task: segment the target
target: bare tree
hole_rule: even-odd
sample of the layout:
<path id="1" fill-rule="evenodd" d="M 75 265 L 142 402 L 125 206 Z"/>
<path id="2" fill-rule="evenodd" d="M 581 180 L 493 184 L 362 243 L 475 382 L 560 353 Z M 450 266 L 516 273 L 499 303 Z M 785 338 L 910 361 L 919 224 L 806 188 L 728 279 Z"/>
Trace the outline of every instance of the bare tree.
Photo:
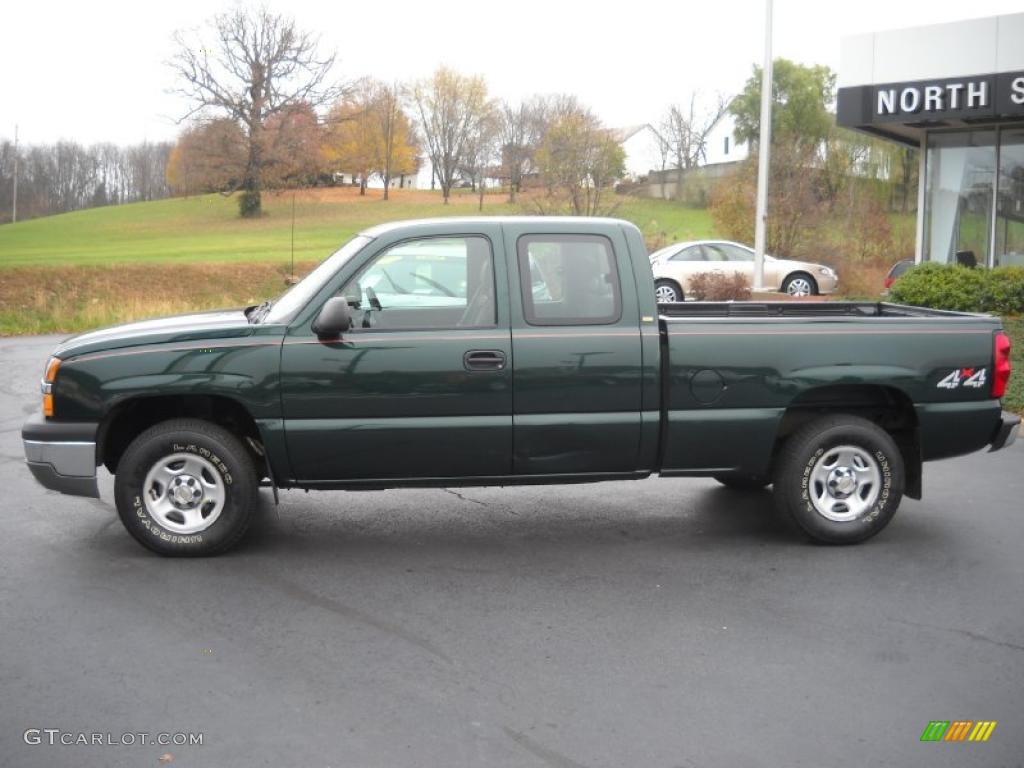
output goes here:
<path id="1" fill-rule="evenodd" d="M 497 105 L 491 104 L 477 123 L 467 142 L 463 166 L 479 195 L 478 208 L 482 212 L 483 207 L 486 179 L 500 176 L 500 170 L 494 167 L 494 161 L 498 159 L 497 153 L 501 128 L 500 112 Z"/>
<path id="2" fill-rule="evenodd" d="M 21 145 L 18 149 L 19 160 L 18 215 L 19 220 L 88 208 L 133 201 L 160 199 L 170 194 L 164 174 L 164 167 L 171 148 L 170 143 L 146 143 L 122 148 L 108 143 L 86 147 L 71 141 L 62 141 L 52 145 Z M 13 182 L 14 148 L 10 142 L 0 139 L 0 224 L 10 219 Z"/>
<path id="3" fill-rule="evenodd" d="M 482 78 L 461 75 L 442 66 L 429 79 L 416 83 L 413 89 L 413 96 L 419 115 L 422 132 L 435 176 L 441 186 L 445 204 L 447 204 L 460 164 L 464 162 L 468 146 L 489 109 L 486 86 Z"/>
<path id="4" fill-rule="evenodd" d="M 671 105 L 662 121 L 660 133 L 664 138 L 669 161 L 674 169 L 685 170 L 694 168 L 706 161 L 708 136 L 711 130 L 728 109 L 729 101 L 721 95 L 716 96 L 714 103 L 709 108 L 701 108 L 698 104 L 697 94 L 692 94 L 688 106 Z"/>
<path id="5" fill-rule="evenodd" d="M 244 129 L 247 156 L 245 172 L 240 180 L 240 210 L 243 216 L 259 216 L 261 212 L 261 190 L 264 186 L 265 134 L 268 120 L 304 103 L 314 109 L 340 98 L 347 86 L 329 80 L 336 55 L 320 55 L 319 38 L 298 29 L 293 19 L 272 13 L 264 7 L 254 9 L 238 8 L 212 18 L 208 25 L 216 43 L 207 43 L 200 33 L 175 32 L 174 39 L 179 49 L 170 62 L 181 84 L 175 92 L 189 100 L 190 108 L 181 120 L 199 116 L 225 116 L 239 122 Z"/>
<path id="6" fill-rule="evenodd" d="M 516 203 L 516 193 L 521 191 L 523 178 L 529 172 L 536 147 L 535 135 L 537 131 L 536 111 L 533 102 L 521 102 L 516 105 L 504 100 L 496 110 L 496 118 L 503 170 L 509 182 L 509 203 Z"/>

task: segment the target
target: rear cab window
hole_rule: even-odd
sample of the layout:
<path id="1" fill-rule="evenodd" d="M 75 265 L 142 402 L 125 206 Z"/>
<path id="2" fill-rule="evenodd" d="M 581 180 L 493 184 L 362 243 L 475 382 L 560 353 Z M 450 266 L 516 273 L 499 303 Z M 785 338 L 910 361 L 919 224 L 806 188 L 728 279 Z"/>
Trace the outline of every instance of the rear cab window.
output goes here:
<path id="1" fill-rule="evenodd" d="M 582 235 L 531 234 L 521 236 L 516 243 L 524 317 L 528 324 L 537 326 L 560 325 L 603 325 L 617 323 L 622 315 L 621 282 L 611 241 L 602 235 Z"/>

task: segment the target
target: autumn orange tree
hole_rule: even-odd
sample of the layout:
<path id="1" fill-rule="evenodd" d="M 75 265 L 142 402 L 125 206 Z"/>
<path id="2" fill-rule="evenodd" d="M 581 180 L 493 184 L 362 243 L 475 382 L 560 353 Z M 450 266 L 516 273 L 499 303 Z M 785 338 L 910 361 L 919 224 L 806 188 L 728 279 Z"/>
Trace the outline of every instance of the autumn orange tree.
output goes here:
<path id="1" fill-rule="evenodd" d="M 166 180 L 174 195 L 186 195 L 210 192 L 229 192 L 237 187 L 245 172 L 246 160 L 244 137 L 237 122 L 229 118 L 222 118 L 191 126 L 183 131 L 171 152 L 166 169 Z"/>
<path id="2" fill-rule="evenodd" d="M 310 104 L 298 103 L 268 118 L 263 135 L 264 181 L 268 187 L 286 187 L 311 186 L 326 167 L 322 138 L 323 130 L 316 113 Z"/>
<path id="3" fill-rule="evenodd" d="M 166 167 L 166 178 L 173 194 L 192 194 L 214 192 L 229 194 L 240 187 L 247 171 L 248 153 L 246 136 L 238 122 L 227 117 L 193 124 L 183 132 L 172 150 Z M 296 104 L 268 119 L 259 137 L 261 162 L 262 186 L 274 188 L 311 185 L 323 170 L 324 162 L 321 145 L 321 129 L 315 112 L 309 104 Z"/>
<path id="4" fill-rule="evenodd" d="M 417 169 L 417 146 L 411 122 L 401 103 L 401 88 L 366 80 L 351 96 L 335 104 L 328 114 L 323 146 L 325 160 L 333 170 L 343 170 L 360 177 L 360 192 L 365 194 L 367 180 L 372 176 L 378 176 L 384 182 L 384 198 L 388 199 L 391 180 L 396 177 L 415 173 Z"/>

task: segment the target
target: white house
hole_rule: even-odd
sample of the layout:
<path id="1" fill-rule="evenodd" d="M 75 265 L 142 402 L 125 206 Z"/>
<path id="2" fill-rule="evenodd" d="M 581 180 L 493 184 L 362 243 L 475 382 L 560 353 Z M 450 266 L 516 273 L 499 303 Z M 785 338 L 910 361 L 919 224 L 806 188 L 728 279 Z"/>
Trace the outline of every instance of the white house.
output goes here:
<path id="1" fill-rule="evenodd" d="M 393 189 L 413 189 L 418 188 L 419 184 L 418 172 L 413 174 L 397 175 L 391 177 L 389 186 Z M 334 183 L 341 186 L 360 186 L 360 174 L 343 171 L 337 171 L 332 174 Z M 376 174 L 371 174 L 367 181 L 367 188 L 380 190 L 384 188 L 383 178 Z M 427 184 L 429 188 L 429 175 Z"/>
<path id="2" fill-rule="evenodd" d="M 647 123 L 616 129 L 612 129 L 611 134 L 621 145 L 625 153 L 625 178 L 635 180 L 646 176 L 653 170 L 660 170 L 663 162 L 662 148 L 664 141 L 655 128 Z"/>
<path id="3" fill-rule="evenodd" d="M 735 118 L 727 110 L 712 126 L 707 136 L 705 146 L 705 158 L 701 165 L 715 165 L 721 163 L 730 163 L 742 161 L 749 156 L 749 145 L 745 142 L 738 142 L 735 138 Z"/>

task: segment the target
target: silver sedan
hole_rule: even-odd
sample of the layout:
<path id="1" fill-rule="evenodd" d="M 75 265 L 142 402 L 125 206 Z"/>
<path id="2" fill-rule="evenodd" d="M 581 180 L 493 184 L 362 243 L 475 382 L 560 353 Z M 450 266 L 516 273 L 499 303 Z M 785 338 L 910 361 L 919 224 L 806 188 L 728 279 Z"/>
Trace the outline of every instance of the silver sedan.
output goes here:
<path id="1" fill-rule="evenodd" d="M 682 301 L 690 290 L 690 280 L 697 274 L 715 272 L 726 274 L 741 273 L 753 284 L 754 251 L 747 246 L 729 241 L 708 240 L 677 243 L 654 252 L 650 257 L 655 279 L 658 302 Z M 763 284 L 766 290 L 783 292 L 793 296 L 806 296 L 834 293 L 838 284 L 838 275 L 832 268 L 821 264 L 777 258 L 766 254 L 764 262 L 764 275 Z"/>

